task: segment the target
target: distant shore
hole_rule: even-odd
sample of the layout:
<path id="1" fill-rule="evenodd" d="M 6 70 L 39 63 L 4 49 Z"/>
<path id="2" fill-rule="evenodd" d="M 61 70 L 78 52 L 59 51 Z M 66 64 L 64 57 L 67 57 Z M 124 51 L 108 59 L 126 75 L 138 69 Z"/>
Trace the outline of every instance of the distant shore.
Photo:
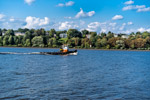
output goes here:
<path id="1" fill-rule="evenodd" d="M 69 48 L 71 49 L 84 50 L 98 50 L 111 51 L 149 51 L 150 53 L 150 50 L 144 50 L 132 49 L 133 50 L 129 49 L 98 49 L 94 48 L 96 49 L 92 48 L 87 48 L 89 49 L 83 48 Z M 58 48 L 43 47 L 20 47 L 6 46 L 0 46 L 0 48 L 26 48 L 37 49 L 35 48 L 40 49 L 60 49 Z"/>

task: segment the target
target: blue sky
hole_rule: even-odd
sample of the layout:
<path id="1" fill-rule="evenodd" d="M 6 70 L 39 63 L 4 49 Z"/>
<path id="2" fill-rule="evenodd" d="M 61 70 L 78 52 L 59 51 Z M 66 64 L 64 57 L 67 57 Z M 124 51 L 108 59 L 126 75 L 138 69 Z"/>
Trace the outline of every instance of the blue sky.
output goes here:
<path id="1" fill-rule="evenodd" d="M 106 32 L 111 31 L 117 33 L 125 33 L 127 34 L 132 32 L 141 31 L 141 32 L 146 31 L 150 31 L 150 0 L 0 0 L 0 28 L 14 29 L 23 28 L 36 28 L 36 29 L 40 28 L 44 28 L 47 30 L 54 28 L 57 30 L 66 30 L 70 28 L 75 28 L 79 30 L 87 29 L 87 30 L 91 31 L 102 32 Z"/>

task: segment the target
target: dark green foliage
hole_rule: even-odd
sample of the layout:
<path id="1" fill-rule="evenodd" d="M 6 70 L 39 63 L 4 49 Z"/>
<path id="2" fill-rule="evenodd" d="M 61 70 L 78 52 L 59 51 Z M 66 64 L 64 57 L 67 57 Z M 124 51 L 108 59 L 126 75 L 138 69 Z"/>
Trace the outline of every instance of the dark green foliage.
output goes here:
<path id="1" fill-rule="evenodd" d="M 9 35 L 14 36 L 14 30 L 10 29 L 6 31 L 5 34 L 6 35 L 11 36 Z"/>
<path id="2" fill-rule="evenodd" d="M 88 35 L 90 32 L 88 30 L 82 30 L 82 37 L 85 38 L 87 34 Z"/>
<path id="3" fill-rule="evenodd" d="M 68 39 L 75 37 L 77 37 L 81 38 L 82 36 L 81 32 L 76 29 L 70 29 L 67 31 L 67 35 Z"/>
<path id="4" fill-rule="evenodd" d="M 0 36 L 2 36 L 2 30 L 0 28 Z"/>
<path id="5" fill-rule="evenodd" d="M 57 31 L 54 29 L 48 30 L 50 31 L 45 31 L 45 29 L 36 29 L 38 30 L 32 29 L 23 29 L 19 28 L 18 30 L 6 29 L 0 29 L 0 46 L 9 46 L 28 47 L 53 47 L 51 48 L 59 47 L 64 44 L 68 44 L 70 46 L 68 47 L 77 48 L 89 48 L 108 49 L 131 49 L 146 50 L 150 50 L 150 33 L 148 32 L 142 32 L 144 33 L 138 32 L 134 33 L 132 32 L 129 36 L 129 38 L 123 38 L 121 37 L 125 34 L 118 34 L 118 37 L 114 37 L 114 33 L 110 32 L 106 33 L 100 33 L 98 36 L 96 32 L 90 32 L 87 30 L 79 31 L 76 29 L 70 29 L 67 31 Z M 23 35 L 15 36 L 15 32 L 20 32 L 25 34 Z M 62 38 L 61 39 L 60 34 L 67 34 L 67 38 Z M 1 34 L 4 33 L 4 35 Z"/>
<path id="6" fill-rule="evenodd" d="M 44 47 L 43 37 L 41 36 L 36 36 L 32 39 L 32 43 L 33 45 L 31 46 L 36 47 Z M 26 42 L 28 42 L 27 40 Z"/>
<path id="7" fill-rule="evenodd" d="M 8 41 L 10 45 L 14 45 L 15 41 L 14 43 L 14 37 L 13 36 L 9 36 L 9 37 Z"/>
<path id="8" fill-rule="evenodd" d="M 56 33 L 55 29 L 51 29 L 49 32 L 49 36 L 50 38 L 54 37 L 54 36 Z"/>

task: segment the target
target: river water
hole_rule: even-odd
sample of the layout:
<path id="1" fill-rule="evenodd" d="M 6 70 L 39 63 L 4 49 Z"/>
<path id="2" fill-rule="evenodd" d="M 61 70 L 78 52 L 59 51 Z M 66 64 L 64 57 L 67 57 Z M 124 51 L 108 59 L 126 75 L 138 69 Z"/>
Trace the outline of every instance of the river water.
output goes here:
<path id="1" fill-rule="evenodd" d="M 150 100 L 150 52 L 144 51 L 115 51 L 93 50 L 78 50 L 80 53 L 76 56 L 70 56 L 48 55 L 34 55 L 24 54 L 4 55 L 0 55 L 0 100 Z M 20 52 L 24 53 L 48 51 L 57 51 L 57 49 L 21 48 L 0 48 L 0 52 Z"/>

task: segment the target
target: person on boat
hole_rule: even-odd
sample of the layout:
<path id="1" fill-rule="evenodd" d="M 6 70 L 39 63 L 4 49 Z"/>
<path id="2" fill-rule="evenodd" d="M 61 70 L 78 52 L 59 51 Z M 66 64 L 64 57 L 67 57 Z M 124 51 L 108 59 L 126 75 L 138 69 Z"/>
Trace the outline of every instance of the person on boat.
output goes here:
<path id="1" fill-rule="evenodd" d="M 63 48 L 63 52 L 68 52 L 69 50 L 68 46 L 64 46 Z"/>
<path id="2" fill-rule="evenodd" d="M 69 51 L 69 50 L 68 46 L 64 45 L 60 48 L 60 52 L 61 52 L 65 53 Z"/>
<path id="3" fill-rule="evenodd" d="M 63 52 L 63 48 L 61 46 L 60 51 L 61 52 Z"/>

